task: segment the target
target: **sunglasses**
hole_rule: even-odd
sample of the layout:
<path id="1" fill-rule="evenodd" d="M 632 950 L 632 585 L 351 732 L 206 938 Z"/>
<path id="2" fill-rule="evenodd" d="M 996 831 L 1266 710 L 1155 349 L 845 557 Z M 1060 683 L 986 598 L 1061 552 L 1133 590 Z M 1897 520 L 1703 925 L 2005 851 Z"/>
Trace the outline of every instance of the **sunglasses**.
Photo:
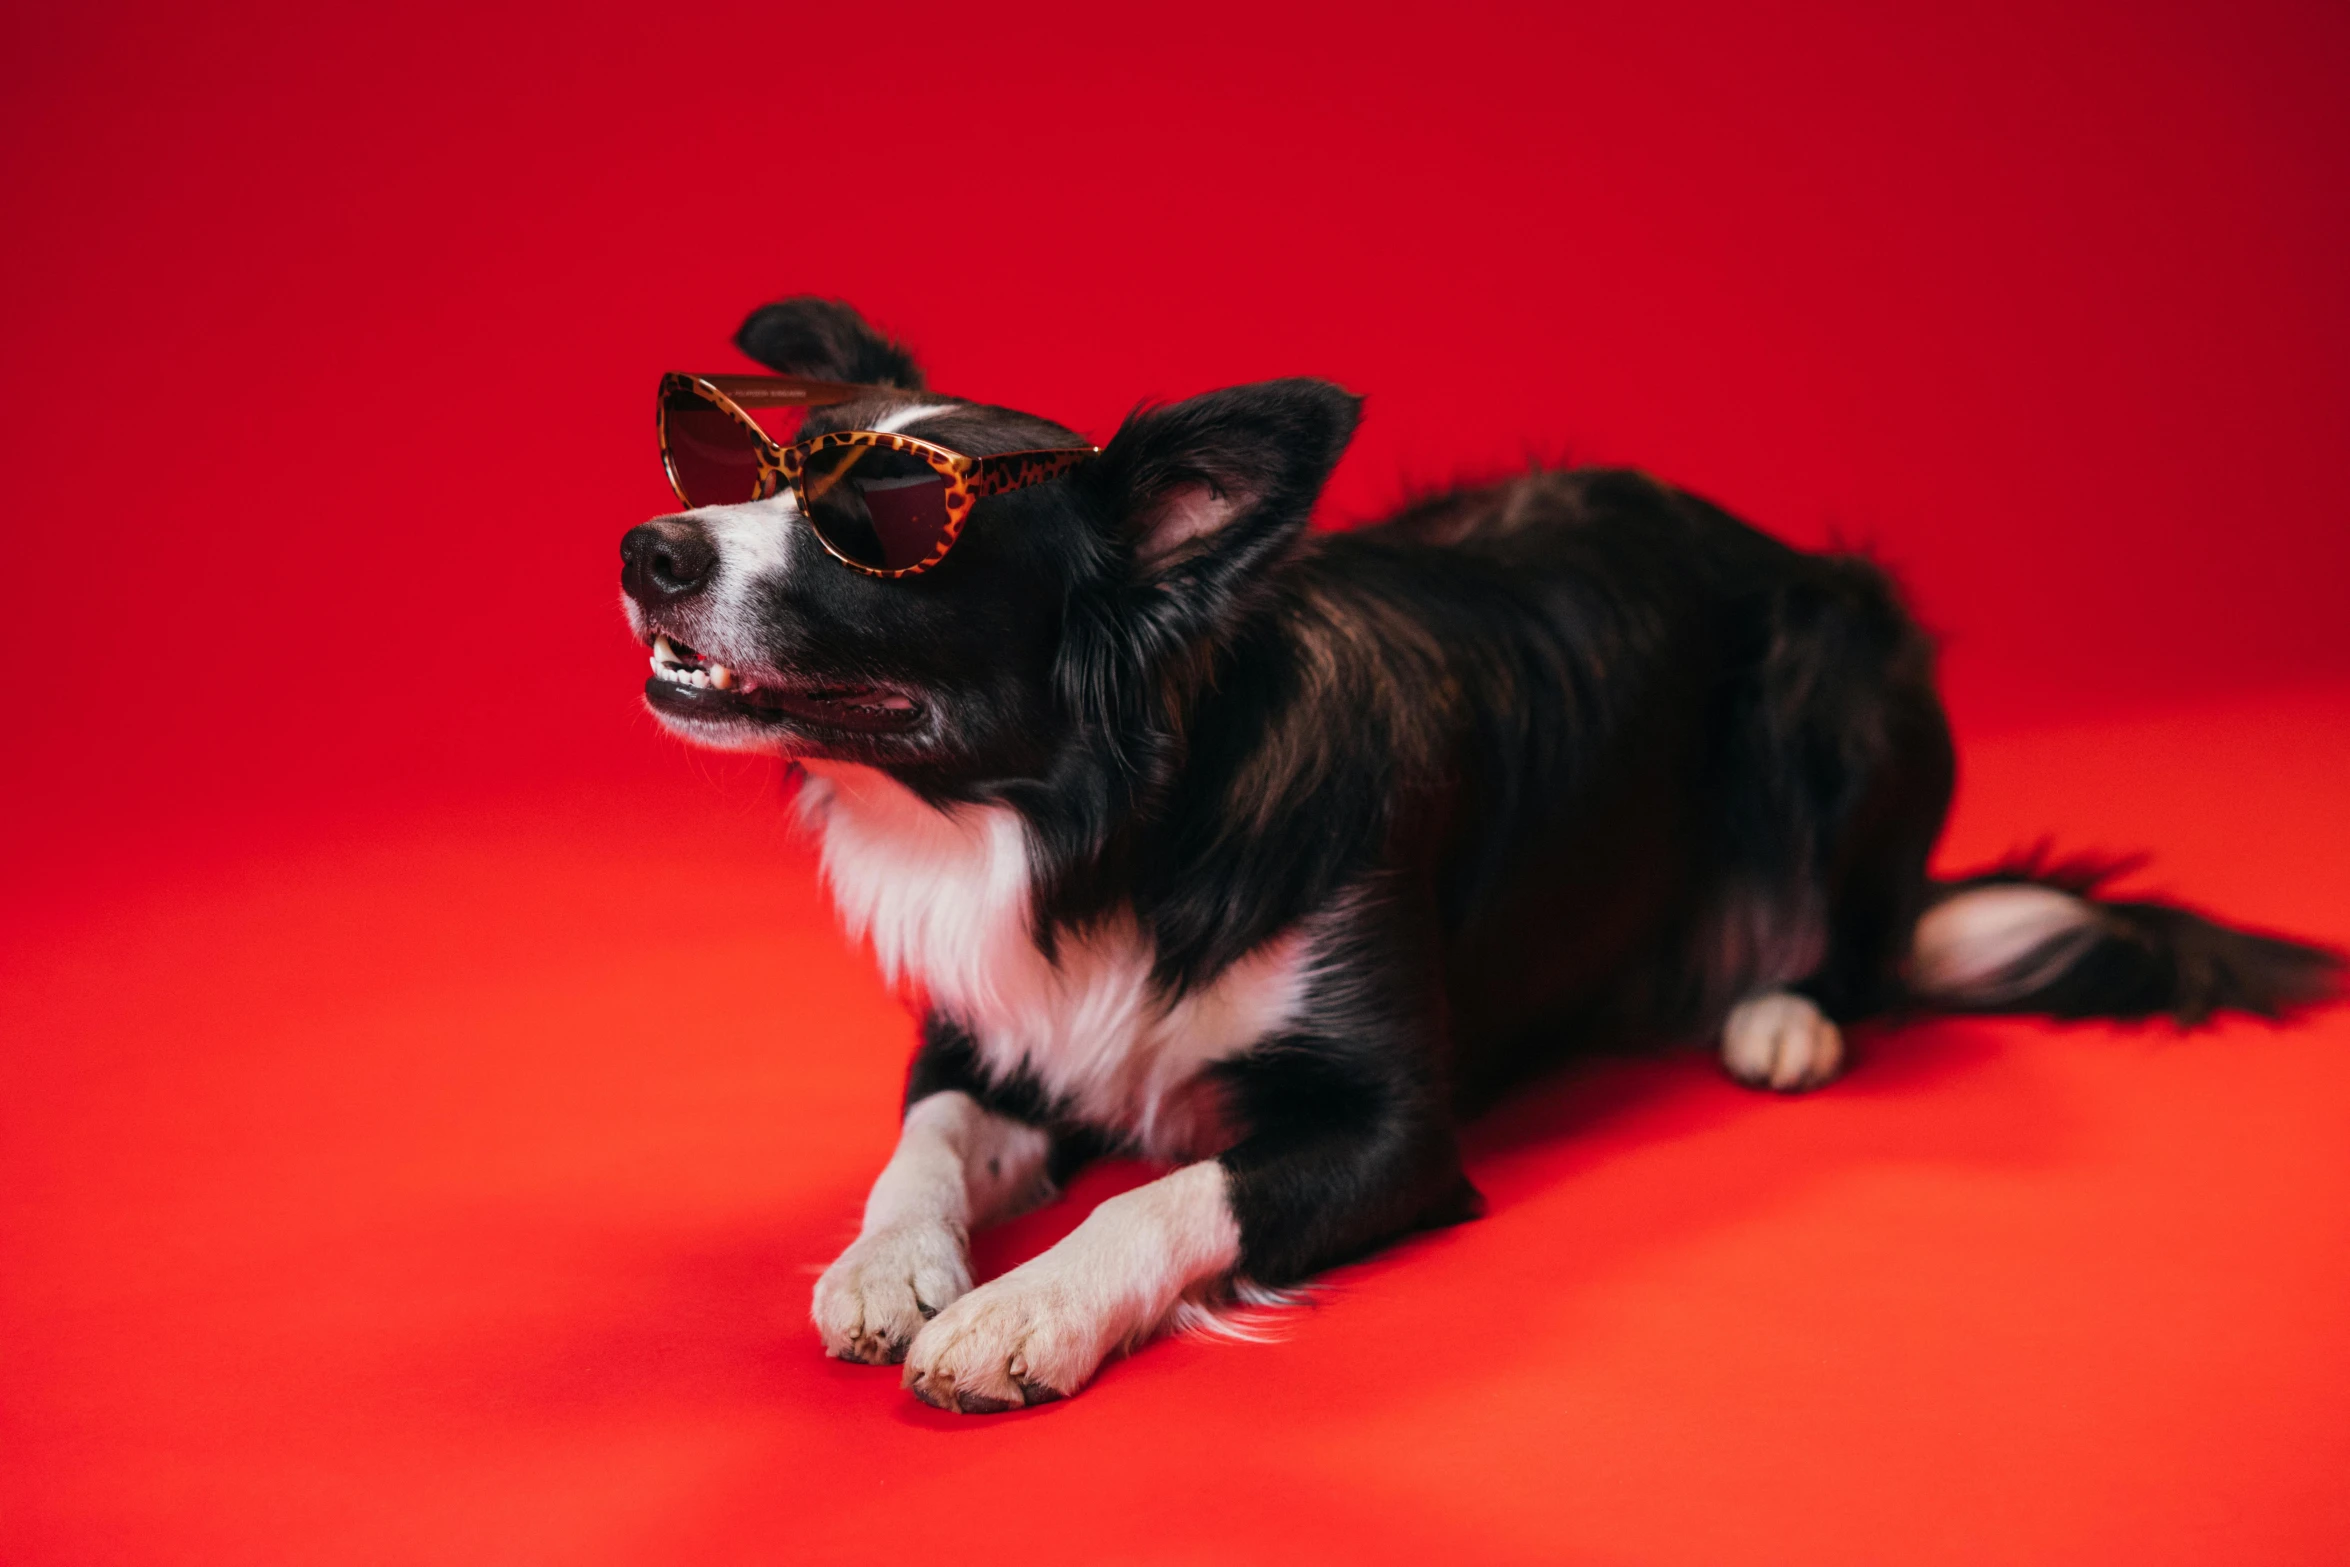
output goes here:
<path id="1" fill-rule="evenodd" d="M 676 496 L 688 509 L 765 499 L 787 485 L 820 543 L 839 562 L 866 575 L 888 578 L 911 576 L 935 566 L 952 548 L 977 500 L 1055 479 L 1097 453 L 1091 446 L 1029 450 L 975 458 L 911 436 L 854 429 L 791 442 L 808 410 L 878 396 L 907 396 L 898 389 L 785 377 L 669 374 L 659 383 L 658 428 L 662 460 Z"/>

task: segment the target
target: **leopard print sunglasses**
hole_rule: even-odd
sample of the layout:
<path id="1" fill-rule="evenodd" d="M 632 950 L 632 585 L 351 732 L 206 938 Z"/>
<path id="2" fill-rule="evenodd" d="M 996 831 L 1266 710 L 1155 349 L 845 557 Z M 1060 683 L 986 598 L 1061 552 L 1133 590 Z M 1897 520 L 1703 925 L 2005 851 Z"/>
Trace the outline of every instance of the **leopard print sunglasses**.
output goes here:
<path id="1" fill-rule="evenodd" d="M 880 395 L 906 395 L 897 390 L 796 378 L 734 375 L 696 376 L 672 372 L 660 380 L 658 430 L 662 460 L 675 494 L 688 509 L 764 499 L 787 484 L 820 543 L 838 562 L 867 575 L 895 579 L 929 570 L 951 550 L 977 500 L 1056 478 L 1098 453 L 1093 446 L 1028 450 L 975 458 L 914 437 L 871 430 L 839 431 L 788 444 L 754 416 L 753 409 L 794 431 L 808 410 Z"/>

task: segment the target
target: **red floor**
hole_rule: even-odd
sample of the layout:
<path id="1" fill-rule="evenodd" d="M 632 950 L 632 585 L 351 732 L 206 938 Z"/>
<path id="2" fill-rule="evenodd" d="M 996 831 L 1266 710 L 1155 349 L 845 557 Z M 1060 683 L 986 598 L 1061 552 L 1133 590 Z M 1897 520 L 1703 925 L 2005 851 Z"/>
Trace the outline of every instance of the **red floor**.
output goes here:
<path id="1" fill-rule="evenodd" d="M 2350 1554 L 2350 1010 L 2283 1031 L 2237 1023 L 2203 1035 L 1955 1022 L 1870 1042 L 1850 1080 L 1800 1103 L 1742 1093 L 1698 1058 L 1595 1064 L 1506 1111 L 1475 1138 L 1490 1218 L 1342 1273 L 1267 1347 L 1168 1342 L 1113 1367 L 1078 1401 L 993 1421 L 937 1415 L 896 1391 L 894 1374 L 825 1361 L 801 1321 L 811 1273 L 850 1232 L 863 1184 L 886 1152 L 909 1025 L 833 932 L 772 812 L 719 791 L 506 800 L 467 816 L 380 822 L 264 853 L 222 848 L 203 871 L 125 873 L 8 906 L 0 1011 L 21 1043 L 1 1065 L 0 1559 L 8 1562 L 607 1563 L 946 1559 L 976 1562 L 2318 1562 Z M 1951 858 L 1963 864 L 2050 829 L 2069 845 L 2160 848 L 2147 879 L 2259 923 L 2350 939 L 2350 686 L 1972 740 Z M 1072 1222 L 1066 1208 L 987 1245 L 996 1269 Z"/>
<path id="2" fill-rule="evenodd" d="M 1591 1065 L 1477 1134 L 1491 1216 L 1336 1277 L 1275 1346 L 1158 1345 L 1064 1407 L 959 1423 L 815 1352 L 803 1303 L 887 1147 L 909 1025 L 833 931 L 753 765 L 677 752 L 632 707 L 644 665 L 613 613 L 616 539 L 666 503 L 646 415 L 660 371 L 743 368 L 724 344 L 747 307 L 791 291 L 845 296 L 919 348 L 942 390 L 1038 410 L 1104 439 L 1134 404 L 1272 375 L 1330 375 L 1368 399 L 1322 520 L 1380 516 L 1415 488 L 1553 459 L 1638 463 L 1802 544 L 1844 538 L 1896 566 L 1937 632 L 1969 755 L 1954 863 L 2030 841 L 2160 851 L 2148 879 L 2247 919 L 2350 942 L 2350 468 L 2350 8 L 2320 0 L 1996 0 L 1955 8 L 1710 1 L 1426 7 L 778 6 L 771 0 L 466 0 L 461 6 L 98 0 L 11 8 L 0 65 L 0 270 L 0 555 L 19 660 L 0 706 L 0 1567 L 951 1562 L 2304 1563 L 2350 1560 L 2350 1014 L 2193 1036 L 1969 1022 L 1869 1043 L 1850 1082 L 1796 1104 L 1741 1094 L 1698 1058 Z M 991 1268 L 1050 1239 L 1069 1207 L 988 1244 Z"/>

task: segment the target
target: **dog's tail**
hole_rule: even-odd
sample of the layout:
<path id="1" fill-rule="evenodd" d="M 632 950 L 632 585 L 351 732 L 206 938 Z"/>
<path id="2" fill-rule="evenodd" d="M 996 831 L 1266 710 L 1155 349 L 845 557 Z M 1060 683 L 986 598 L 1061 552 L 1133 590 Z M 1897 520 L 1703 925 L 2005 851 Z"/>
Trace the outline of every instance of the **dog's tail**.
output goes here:
<path id="1" fill-rule="evenodd" d="M 1928 1011 L 2120 1019 L 2167 1016 L 2183 1027 L 2196 1025 L 2223 1009 L 2281 1018 L 2343 994 L 2344 956 L 2318 945 L 2227 926 L 2186 908 L 2155 901 L 2115 901 L 2097 896 L 2104 884 L 2134 868 L 2137 861 L 2051 860 L 2043 848 L 1982 874 L 1939 885 L 1915 929 L 1905 978 L 1912 1003 Z"/>

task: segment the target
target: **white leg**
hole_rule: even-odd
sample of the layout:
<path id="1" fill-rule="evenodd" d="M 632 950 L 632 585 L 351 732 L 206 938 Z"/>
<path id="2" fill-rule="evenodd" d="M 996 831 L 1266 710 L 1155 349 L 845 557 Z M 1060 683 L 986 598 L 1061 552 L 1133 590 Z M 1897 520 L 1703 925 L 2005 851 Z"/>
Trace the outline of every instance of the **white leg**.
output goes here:
<path id="1" fill-rule="evenodd" d="M 1050 1140 L 1042 1130 L 989 1113 L 964 1093 L 949 1091 L 927 1096 L 908 1109 L 897 1148 L 871 1189 L 859 1238 L 823 1273 L 815 1288 L 811 1313 L 829 1356 L 880 1365 L 900 1360 L 924 1322 L 971 1289 L 967 1243 L 972 1229 L 1020 1211 L 1045 1195 L 1045 1166 Z"/>
<path id="2" fill-rule="evenodd" d="M 1137 1342 L 1164 1322 L 1189 1289 L 1229 1274 L 1239 1259 L 1240 1237 L 1221 1164 L 1206 1160 L 1102 1203 L 1062 1243 L 961 1298 L 921 1329 L 906 1357 L 904 1384 L 928 1404 L 965 1413 L 995 1412 L 1073 1394 L 1112 1352 Z"/>
<path id="3" fill-rule="evenodd" d="M 1788 1092 L 1822 1086 L 1835 1076 L 1842 1062 L 1843 1050 L 1840 1031 L 1808 998 L 1779 990 L 1748 999 L 1732 1009 L 1723 1027 L 1721 1053 L 1725 1069 L 1742 1084 Z"/>

